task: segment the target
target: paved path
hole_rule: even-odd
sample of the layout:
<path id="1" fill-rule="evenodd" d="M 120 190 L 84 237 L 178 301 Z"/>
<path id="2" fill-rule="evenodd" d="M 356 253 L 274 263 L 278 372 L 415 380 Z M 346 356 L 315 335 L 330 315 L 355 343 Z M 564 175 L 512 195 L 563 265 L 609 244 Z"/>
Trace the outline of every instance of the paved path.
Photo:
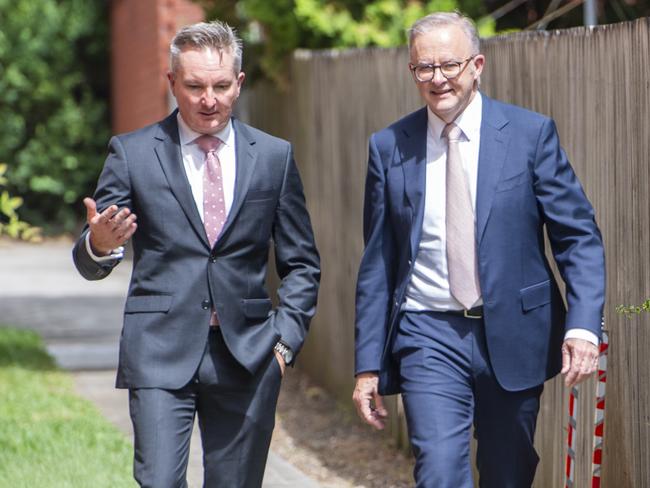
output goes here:
<path id="1" fill-rule="evenodd" d="M 48 349 L 61 367 L 72 371 L 78 393 L 94 402 L 105 417 L 131 438 L 132 434 L 125 391 L 113 388 L 118 355 L 117 346 L 121 328 L 122 313 L 130 270 L 130 262 L 121 263 L 106 280 L 89 282 L 80 277 L 72 264 L 70 243 L 66 241 L 52 241 L 37 246 L 0 240 L 0 324 L 29 328 L 40 333 L 44 339 Z M 263 488 L 319 488 L 318 484 L 279 456 L 270 452 Z M 202 487 L 202 466 L 199 434 L 196 427 L 191 446 L 188 478 L 189 488 Z"/>

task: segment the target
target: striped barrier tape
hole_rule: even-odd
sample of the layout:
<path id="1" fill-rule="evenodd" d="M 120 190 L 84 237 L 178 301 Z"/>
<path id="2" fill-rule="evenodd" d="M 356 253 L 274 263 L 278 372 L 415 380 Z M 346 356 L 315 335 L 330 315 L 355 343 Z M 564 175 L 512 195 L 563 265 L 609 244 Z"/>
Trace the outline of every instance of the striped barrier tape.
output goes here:
<path id="1" fill-rule="evenodd" d="M 577 416 L 578 394 L 578 388 L 574 386 L 571 390 L 569 400 L 569 419 L 567 444 L 568 446 L 566 460 L 566 478 L 565 488 L 574 488 L 575 474 L 575 452 L 576 438 Z"/>
<path id="2" fill-rule="evenodd" d="M 607 356 L 609 344 L 607 331 L 603 331 L 601 343 L 599 347 L 598 372 L 595 413 L 594 418 L 594 429 L 592 463 L 592 488 L 600 488 L 604 426 Z M 565 488 L 575 488 L 576 441 L 577 415 L 579 392 L 577 385 L 571 389 L 569 400 L 569 416 L 565 478 Z"/>
<path id="3" fill-rule="evenodd" d="M 597 394 L 594 419 L 594 433 L 593 444 L 592 467 L 592 488 L 600 488 L 604 424 L 605 399 L 607 366 L 608 340 L 608 335 L 606 331 L 603 331 L 599 352 Z"/>

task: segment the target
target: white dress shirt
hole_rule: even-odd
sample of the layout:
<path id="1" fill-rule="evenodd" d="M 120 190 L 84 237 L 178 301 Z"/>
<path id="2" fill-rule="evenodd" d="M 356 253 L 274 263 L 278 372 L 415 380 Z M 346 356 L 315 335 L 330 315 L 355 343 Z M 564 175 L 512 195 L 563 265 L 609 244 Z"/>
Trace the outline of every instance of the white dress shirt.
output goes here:
<path id="1" fill-rule="evenodd" d="M 177 116 L 183 164 L 199 214 L 203 221 L 203 175 L 205 154 L 194 140 L 202 135 L 189 128 L 178 112 Z M 233 203 L 236 173 L 235 134 L 230 119 L 225 128 L 211 135 L 218 138 L 223 142 L 217 150 L 217 156 L 221 165 L 226 217 Z"/>
<path id="2" fill-rule="evenodd" d="M 433 310 L 437 311 L 462 310 L 463 306 L 451 295 L 449 284 L 446 245 L 446 169 L 447 141 L 441 135 L 446 123 L 429 110 L 428 117 L 426 156 L 426 171 L 425 204 L 421 238 L 410 282 L 406 291 L 404 310 L 415 311 Z M 468 180 L 472 203 L 475 211 L 482 103 L 481 95 L 477 93 L 465 110 L 454 122 L 463 132 L 459 145 L 464 171 Z M 474 306 L 483 304 L 480 297 Z"/>
<path id="3" fill-rule="evenodd" d="M 421 238 L 410 281 L 408 285 L 402 309 L 406 311 L 438 311 L 463 310 L 462 306 L 451 294 L 449 284 L 446 245 L 446 169 L 447 141 L 441 135 L 446 123 L 428 108 L 428 124 L 427 131 L 425 204 Z M 478 92 L 467 107 L 454 122 L 463 131 L 459 146 L 463 166 L 468 182 L 475 215 L 480 141 L 480 132 L 482 117 L 482 98 Z M 575 338 L 587 340 L 592 343 L 598 345 L 598 337 L 587 329 L 574 328 L 566 331 L 564 339 Z M 481 296 L 473 306 L 479 306 L 483 304 Z"/>

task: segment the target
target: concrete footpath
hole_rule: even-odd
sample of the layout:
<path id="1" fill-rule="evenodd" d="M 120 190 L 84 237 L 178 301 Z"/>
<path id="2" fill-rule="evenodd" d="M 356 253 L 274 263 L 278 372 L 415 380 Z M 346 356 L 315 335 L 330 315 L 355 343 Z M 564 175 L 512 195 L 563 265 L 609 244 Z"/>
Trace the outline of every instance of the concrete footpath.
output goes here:
<path id="1" fill-rule="evenodd" d="M 78 393 L 93 402 L 104 416 L 132 439 L 131 425 L 128 413 L 127 391 L 114 389 L 123 307 L 131 268 L 130 262 L 123 262 L 106 280 L 87 282 L 77 273 L 71 258 L 71 243 L 67 241 L 49 241 L 43 244 L 35 245 L 0 240 L 0 323 L 35 330 L 44 338 L 48 349 L 61 367 L 72 372 Z M 319 488 L 318 484 L 272 451 L 269 455 L 263 488 Z M 202 456 L 199 434 L 195 425 L 188 469 L 188 481 L 190 488 L 202 487 Z"/>

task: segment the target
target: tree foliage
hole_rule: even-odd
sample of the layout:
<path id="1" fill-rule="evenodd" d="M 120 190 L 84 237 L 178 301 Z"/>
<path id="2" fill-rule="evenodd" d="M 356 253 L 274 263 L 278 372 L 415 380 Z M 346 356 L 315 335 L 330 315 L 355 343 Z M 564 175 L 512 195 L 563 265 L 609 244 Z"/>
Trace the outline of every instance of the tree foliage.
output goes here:
<path id="1" fill-rule="evenodd" d="M 0 0 L 0 128 L 0 159 L 11 164 L 7 189 L 25 198 L 22 213 L 29 221 L 45 226 L 52 230 L 71 229 L 75 223 L 80 200 L 93 185 L 101 168 L 105 144 L 109 134 L 106 97 L 107 87 L 107 3 L 103 0 Z"/>
<path id="2" fill-rule="evenodd" d="M 23 198 L 11 196 L 8 191 L 4 190 L 0 193 L 0 236 L 6 235 L 13 239 L 19 239 L 31 242 L 41 241 L 40 228 L 34 227 L 20 219 L 16 210 L 23 204 Z M 7 168 L 6 164 L 0 162 L 0 188 L 4 188 L 7 182 L 6 174 Z"/>
<path id="3" fill-rule="evenodd" d="M 267 0 L 196 0 L 204 7 L 208 18 L 224 20 L 237 28 L 247 44 L 245 67 L 249 75 L 257 76 L 262 75 L 281 82 L 288 56 L 296 47 L 313 49 L 378 46 L 391 47 L 406 44 L 406 30 L 414 21 L 430 12 L 461 10 L 475 19 L 484 16 L 483 3 L 479 0 L 371 0 L 275 0 L 271 3 Z M 490 35 L 494 33 L 493 22 L 486 21 L 479 24 L 480 35 Z"/>

